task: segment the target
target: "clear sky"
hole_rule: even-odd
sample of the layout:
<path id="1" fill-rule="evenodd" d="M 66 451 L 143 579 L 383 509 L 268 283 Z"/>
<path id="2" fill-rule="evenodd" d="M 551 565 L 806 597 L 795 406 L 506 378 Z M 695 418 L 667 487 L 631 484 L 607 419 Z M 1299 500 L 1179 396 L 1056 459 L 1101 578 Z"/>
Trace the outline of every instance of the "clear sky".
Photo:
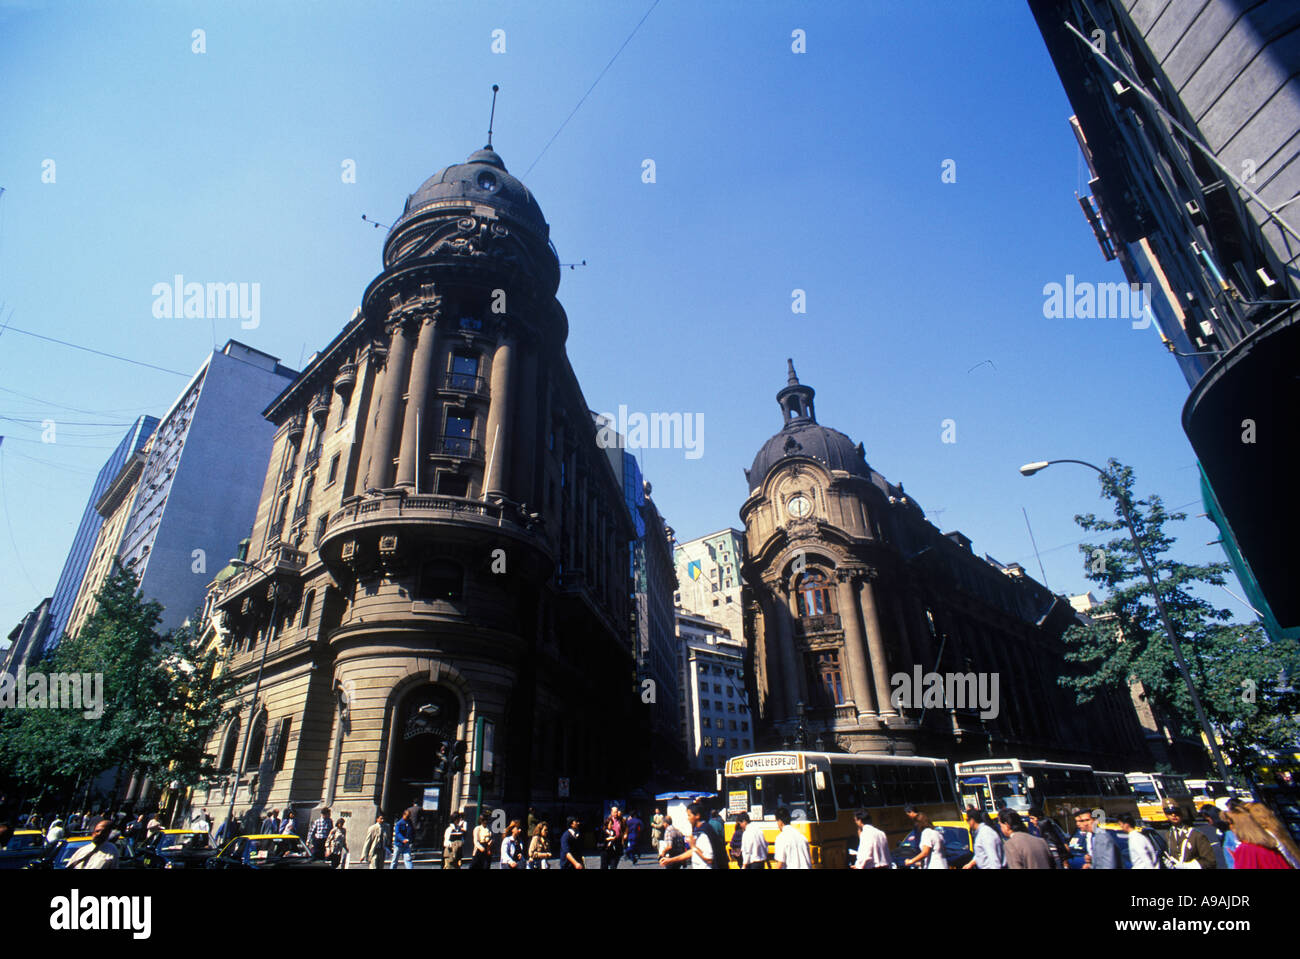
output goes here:
<path id="1" fill-rule="evenodd" d="M 814 3 L 621 0 L 533 3 L 76 3 L 0 0 L 0 322 L 192 375 L 212 347 L 235 337 L 296 367 L 339 332 L 379 268 L 383 235 L 360 216 L 390 224 L 424 178 L 484 145 L 492 83 L 500 84 L 494 146 L 539 199 L 563 262 L 588 261 L 563 273 L 559 296 L 570 318 L 569 355 L 591 409 L 703 414 L 703 456 L 650 448 L 640 458 L 660 509 L 682 540 L 734 525 L 747 491 L 742 470 L 782 421 L 774 398 L 792 356 L 802 380 L 815 387 L 818 419 L 864 443 L 870 465 L 906 488 L 940 529 L 965 531 L 977 550 L 1040 575 L 1021 510 L 1027 510 L 1054 591 L 1087 590 L 1073 514 L 1105 509 L 1091 471 L 1062 465 L 1025 480 L 1017 466 L 1042 458 L 1119 459 L 1135 467 L 1140 495 L 1156 492 L 1191 515 L 1173 528 L 1182 560 L 1222 560 L 1201 506 L 1193 453 L 1179 425 L 1187 385 L 1153 329 L 1134 330 L 1126 319 L 1044 319 L 1045 283 L 1123 281 L 1119 265 L 1105 263 L 1074 197 L 1088 179 L 1067 122 L 1071 109 L 1024 0 Z M 55 586 L 96 472 L 136 414 L 163 414 L 187 379 L 8 332 L 0 332 L 3 529 L 0 536 L 0 637 Z M 260 283 L 260 322 L 154 318 L 152 287 L 178 274 L 190 281 Z M 1249 619 L 1249 610 L 1217 588 L 1206 597 Z M 41 419 L 56 420 L 56 442 L 42 443 Z M 617 52 L 618 56 L 558 136 L 554 136 Z M 806 291 L 806 314 L 792 313 L 793 290 Z M 944 160 L 955 161 L 956 183 L 941 182 Z M 792 31 L 805 31 L 806 53 L 793 52 Z M 644 160 L 654 160 L 655 183 L 643 182 Z M 957 442 L 942 442 L 950 418 Z"/>

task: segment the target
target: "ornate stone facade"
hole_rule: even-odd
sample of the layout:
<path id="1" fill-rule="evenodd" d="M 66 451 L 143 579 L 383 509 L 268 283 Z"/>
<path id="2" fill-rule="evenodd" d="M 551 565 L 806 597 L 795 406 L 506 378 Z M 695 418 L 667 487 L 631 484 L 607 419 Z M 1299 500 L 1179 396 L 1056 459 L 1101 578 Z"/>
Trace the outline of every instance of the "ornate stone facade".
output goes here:
<path id="1" fill-rule="evenodd" d="M 800 383 L 790 362 L 787 386 L 776 395 L 784 416 L 784 428 L 763 445 L 747 475 L 751 492 L 739 512 L 745 528 L 747 679 L 758 725 L 759 749 L 800 743 L 830 750 L 960 758 L 1009 755 L 1094 762 L 1101 768 L 1138 768 L 1149 761 L 1131 704 L 1116 695 L 1080 708 L 1055 681 L 1065 667 L 1059 635 L 1074 619 L 1070 606 L 1014 567 L 1001 567 L 972 554 L 969 540 L 958 532 L 942 534 L 926 520 L 919 505 L 868 465 L 862 445 L 816 422 L 812 388 Z M 893 678 L 931 673 L 998 674 L 996 717 L 972 703 L 936 706 L 894 695 L 905 687 Z"/>

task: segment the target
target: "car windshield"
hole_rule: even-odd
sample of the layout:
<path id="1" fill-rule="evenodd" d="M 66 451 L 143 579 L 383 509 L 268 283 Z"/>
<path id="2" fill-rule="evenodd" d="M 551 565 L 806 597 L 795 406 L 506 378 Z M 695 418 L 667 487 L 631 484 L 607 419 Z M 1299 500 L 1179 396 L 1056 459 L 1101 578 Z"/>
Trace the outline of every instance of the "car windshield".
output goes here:
<path id="1" fill-rule="evenodd" d="M 159 851 L 178 851 L 205 850 L 211 848 L 208 835 L 201 832 L 195 833 L 173 834 L 164 835 L 158 845 Z"/>
<path id="2" fill-rule="evenodd" d="M 246 852 L 248 859 L 260 861 L 306 857 L 309 852 L 297 836 L 286 836 L 262 839 L 250 840 Z"/>
<path id="3" fill-rule="evenodd" d="M 45 844 L 42 834 L 24 834 L 15 834 L 11 836 L 8 845 L 4 848 L 8 851 L 17 851 L 38 848 Z"/>

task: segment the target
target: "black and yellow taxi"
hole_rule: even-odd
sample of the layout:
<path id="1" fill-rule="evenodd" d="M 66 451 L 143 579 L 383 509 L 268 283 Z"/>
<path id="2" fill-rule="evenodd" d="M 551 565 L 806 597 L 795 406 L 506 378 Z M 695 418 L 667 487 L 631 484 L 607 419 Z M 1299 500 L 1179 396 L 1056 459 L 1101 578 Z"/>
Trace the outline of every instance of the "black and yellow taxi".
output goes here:
<path id="1" fill-rule="evenodd" d="M 309 851 L 302 839 L 294 835 L 251 834 L 232 839 L 222 847 L 219 853 L 207 860 L 206 867 L 210 869 L 240 870 L 253 869 L 328 869 L 333 868 L 329 861 L 312 859 Z"/>
<path id="2" fill-rule="evenodd" d="M 187 869 L 204 868 L 209 860 L 218 854 L 207 830 L 177 829 L 165 829 L 149 837 L 137 850 L 143 869 Z"/>
<path id="3" fill-rule="evenodd" d="M 46 846 L 44 835 L 40 830 L 19 829 L 10 834 L 9 840 L 4 847 L 0 849 L 0 869 L 18 869 L 26 867 L 30 862 L 42 856 Z"/>
<path id="4" fill-rule="evenodd" d="M 943 835 L 943 854 L 949 869 L 961 869 L 973 859 L 973 843 L 970 830 L 965 820 L 944 820 L 933 822 L 933 827 Z M 914 858 L 920 851 L 918 831 L 914 830 L 891 851 L 892 868 L 927 869 L 927 862 L 922 862 L 910 867 L 905 865 L 908 860 Z"/>

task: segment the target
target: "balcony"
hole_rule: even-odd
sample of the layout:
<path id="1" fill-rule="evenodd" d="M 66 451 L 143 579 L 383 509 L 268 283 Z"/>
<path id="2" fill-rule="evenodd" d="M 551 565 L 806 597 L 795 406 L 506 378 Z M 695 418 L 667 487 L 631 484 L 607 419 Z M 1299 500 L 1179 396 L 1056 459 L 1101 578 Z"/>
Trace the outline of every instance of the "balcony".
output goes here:
<path id="1" fill-rule="evenodd" d="M 305 416 L 301 413 L 297 413 L 290 419 L 288 433 L 288 437 L 291 442 L 295 443 L 300 440 L 305 430 Z"/>
<path id="2" fill-rule="evenodd" d="M 296 475 L 296 465 L 291 463 L 284 471 L 281 477 L 278 485 L 281 490 L 291 486 Z"/>
<path id="3" fill-rule="evenodd" d="M 331 394 L 328 388 L 324 388 L 314 394 L 309 404 L 308 411 L 313 418 L 320 424 L 327 418 L 330 406 Z"/>
<path id="4" fill-rule="evenodd" d="M 838 631 L 842 628 L 840 618 L 838 614 L 831 613 L 818 616 L 803 617 L 795 620 L 795 629 L 797 634 L 805 636 Z"/>
<path id="5" fill-rule="evenodd" d="M 442 385 L 443 390 L 452 391 L 470 395 L 487 396 L 487 385 L 484 377 L 470 374 L 453 372 L 445 375 Z"/>
<path id="6" fill-rule="evenodd" d="M 254 585 L 262 582 L 268 575 L 299 574 L 306 566 L 307 554 L 285 543 L 273 542 L 254 566 L 241 568 L 217 587 L 216 606 L 226 607 L 232 599 L 242 594 Z M 272 526 L 273 536 L 277 534 L 283 524 L 279 523 Z"/>
<path id="7" fill-rule="evenodd" d="M 524 539 L 548 552 L 542 520 L 525 513 L 514 503 L 497 499 L 486 501 L 447 495 L 409 495 L 406 490 L 392 489 L 378 495 L 353 497 L 329 516 L 320 534 L 320 547 L 323 556 L 335 556 L 334 546 L 340 539 L 358 535 L 368 530 L 386 533 L 401 527 L 441 527 L 448 535 L 457 527 L 467 531 L 488 528 Z"/>
<path id="8" fill-rule="evenodd" d="M 318 463 L 321 457 L 321 446 L 318 445 L 307 451 L 304 461 L 304 471 L 312 468 Z"/>
<path id="9" fill-rule="evenodd" d="M 429 455 L 450 457 L 467 460 L 481 461 L 485 458 L 482 446 L 477 441 L 461 436 L 444 435 L 435 439 Z"/>
<path id="10" fill-rule="evenodd" d="M 344 395 L 349 395 L 355 385 L 357 367 L 355 363 L 345 363 L 340 366 L 333 383 L 334 391 Z"/>
<path id="11" fill-rule="evenodd" d="M 302 503 L 294 509 L 292 522 L 295 527 L 305 521 L 310 510 L 310 501 Z"/>
<path id="12" fill-rule="evenodd" d="M 273 543 L 278 542 L 279 538 L 284 526 L 284 519 L 280 518 L 272 523 L 269 528 L 267 538 L 269 542 Z"/>

